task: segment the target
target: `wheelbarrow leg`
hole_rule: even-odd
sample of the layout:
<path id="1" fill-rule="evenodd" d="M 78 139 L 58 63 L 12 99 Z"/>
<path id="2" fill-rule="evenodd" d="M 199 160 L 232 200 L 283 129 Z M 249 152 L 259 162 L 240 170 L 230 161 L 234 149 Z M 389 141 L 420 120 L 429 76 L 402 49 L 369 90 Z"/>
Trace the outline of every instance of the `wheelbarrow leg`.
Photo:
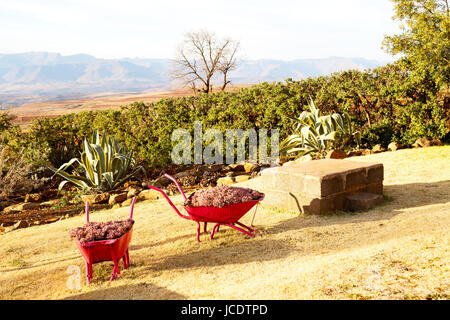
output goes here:
<path id="1" fill-rule="evenodd" d="M 214 235 L 218 230 L 220 225 L 218 222 L 213 228 L 211 232 L 211 234 L 210 239 L 212 240 L 214 236 Z"/>
<path id="2" fill-rule="evenodd" d="M 127 269 L 128 268 L 130 264 L 129 257 L 129 250 L 127 249 L 125 253 L 123 263 L 124 261 L 124 269 Z"/>
<path id="3" fill-rule="evenodd" d="M 123 268 L 126 269 L 128 268 L 127 253 L 126 251 L 123 257 L 122 256 L 123 264 Z"/>
<path id="4" fill-rule="evenodd" d="M 233 224 L 223 224 L 225 225 L 241 232 L 253 237 L 254 236 L 256 235 L 250 231 L 248 231 L 239 227 L 238 227 Z M 243 226 L 249 229 L 251 229 L 247 227 L 243 225 Z M 243 224 L 237 223 L 240 225 L 241 225 Z"/>
<path id="5" fill-rule="evenodd" d="M 204 222 L 204 233 L 207 233 L 207 222 Z"/>
<path id="6" fill-rule="evenodd" d="M 197 241 L 200 242 L 200 224 L 201 223 L 197 222 Z"/>
<path id="7" fill-rule="evenodd" d="M 109 283 L 109 284 L 115 279 L 116 273 L 119 278 L 120 276 L 120 272 L 118 264 L 118 261 L 114 253 L 113 248 L 111 245 L 110 250 L 111 258 L 114 264 L 114 266 L 111 277 Z"/>
<path id="8" fill-rule="evenodd" d="M 88 286 L 92 280 L 92 264 L 91 264 L 86 261 L 85 260 L 86 274 L 86 279 Z"/>
<path id="9" fill-rule="evenodd" d="M 116 275 L 118 276 L 116 277 L 120 277 L 120 272 L 118 264 L 118 262 L 115 258 L 113 261 L 114 262 L 114 266 L 110 280 L 110 282 L 114 280 Z"/>
<path id="10" fill-rule="evenodd" d="M 235 223 L 242 227 L 247 229 L 248 230 L 253 233 L 255 232 L 255 230 L 239 222 L 237 222 Z"/>

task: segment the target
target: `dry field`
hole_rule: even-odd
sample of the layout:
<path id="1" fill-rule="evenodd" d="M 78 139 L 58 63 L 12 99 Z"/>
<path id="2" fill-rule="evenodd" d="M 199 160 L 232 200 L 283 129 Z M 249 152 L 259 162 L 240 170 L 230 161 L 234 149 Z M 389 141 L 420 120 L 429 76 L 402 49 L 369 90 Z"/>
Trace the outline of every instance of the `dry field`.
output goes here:
<path id="1" fill-rule="evenodd" d="M 450 295 L 449 245 L 450 235 L 450 146 L 388 152 L 351 159 L 382 162 L 385 167 L 385 203 L 366 212 L 333 214 L 328 216 L 300 216 L 263 206 L 256 213 L 255 224 L 260 233 L 252 239 L 232 229 L 222 228 L 212 241 L 203 233 L 199 244 L 195 239 L 195 223 L 179 218 L 164 200 L 140 202 L 136 205 L 134 233 L 130 248 L 131 268 L 122 271 L 122 277 L 107 285 L 113 264 L 109 262 L 94 265 L 94 282 L 87 287 L 84 277 L 84 263 L 73 241 L 69 239 L 68 230 L 82 224 L 85 217 L 80 215 L 51 224 L 17 230 L 0 236 L 0 299 L 448 299 Z M 128 216 L 128 207 L 95 212 L 91 215 L 91 221 L 103 221 Z M 81 274 L 81 289 L 68 289 L 78 269 Z M 253 213 L 244 216 L 244 222 L 250 223 Z M 181 196 L 173 197 L 177 206 L 181 206 Z"/>
<path id="2" fill-rule="evenodd" d="M 18 107 L 9 110 L 9 114 L 17 116 L 13 123 L 19 125 L 23 128 L 32 120 L 43 117 L 54 117 L 69 113 L 75 113 L 92 110 L 119 109 L 120 106 L 130 104 L 137 101 L 142 101 L 146 103 L 155 102 L 163 98 L 188 96 L 193 94 L 192 90 L 188 89 L 178 89 L 180 90 L 150 92 L 139 94 L 127 94 L 107 93 L 92 95 L 88 98 L 82 99 L 65 100 L 45 102 L 28 103 Z M 225 90 L 231 92 L 239 90 L 241 88 L 249 87 L 252 85 L 231 85 Z"/>

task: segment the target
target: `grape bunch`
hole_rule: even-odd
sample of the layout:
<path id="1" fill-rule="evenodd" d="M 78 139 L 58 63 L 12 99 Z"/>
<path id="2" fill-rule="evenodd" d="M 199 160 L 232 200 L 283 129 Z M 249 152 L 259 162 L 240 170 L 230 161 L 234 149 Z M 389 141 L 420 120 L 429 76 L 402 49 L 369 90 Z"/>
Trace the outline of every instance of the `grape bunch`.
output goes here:
<path id="1" fill-rule="evenodd" d="M 77 239 L 80 243 L 84 243 L 94 241 L 106 240 L 119 238 L 131 229 L 135 221 L 131 219 L 122 220 L 103 222 L 91 222 L 82 227 L 78 227 L 74 229 L 70 230 L 69 235 L 73 238 Z"/>
<path id="2" fill-rule="evenodd" d="M 199 207 L 204 206 L 221 208 L 227 205 L 240 203 L 252 201 L 261 199 L 264 194 L 252 189 L 240 187 L 234 187 L 226 185 L 220 185 L 215 187 L 206 189 L 199 190 L 195 192 L 185 201 L 184 205 L 188 207 Z"/>

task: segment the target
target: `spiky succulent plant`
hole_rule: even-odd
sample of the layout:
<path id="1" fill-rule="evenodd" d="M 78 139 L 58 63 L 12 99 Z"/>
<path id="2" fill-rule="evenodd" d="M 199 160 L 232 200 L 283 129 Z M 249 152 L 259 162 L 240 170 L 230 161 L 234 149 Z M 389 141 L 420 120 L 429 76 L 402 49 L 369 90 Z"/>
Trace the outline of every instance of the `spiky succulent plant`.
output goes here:
<path id="1" fill-rule="evenodd" d="M 105 132 L 101 135 L 96 130 L 89 139 L 85 137 L 83 143 L 83 152 L 81 152 L 80 159 L 74 158 L 57 169 L 50 167 L 51 170 L 65 179 L 59 186 L 60 190 L 66 183 L 70 182 L 80 189 L 87 190 L 109 191 L 115 189 L 120 186 L 132 177 L 139 170 L 143 170 L 142 166 L 135 166 L 135 161 L 132 156 L 132 152 L 128 152 L 125 148 L 118 143 L 115 137 L 108 136 Z M 73 169 L 71 173 L 67 172 L 69 168 Z"/>

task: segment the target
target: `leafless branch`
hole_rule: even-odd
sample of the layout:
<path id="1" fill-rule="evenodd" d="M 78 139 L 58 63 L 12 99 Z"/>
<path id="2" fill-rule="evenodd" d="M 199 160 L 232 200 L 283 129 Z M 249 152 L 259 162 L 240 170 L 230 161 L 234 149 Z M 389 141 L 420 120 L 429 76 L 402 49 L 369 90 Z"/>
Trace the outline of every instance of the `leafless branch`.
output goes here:
<path id="1" fill-rule="evenodd" d="M 236 63 L 236 54 L 239 47 L 239 43 L 227 38 L 223 39 L 219 39 L 212 33 L 203 30 L 198 32 L 191 32 L 186 34 L 186 38 L 182 45 L 178 48 L 176 57 L 174 61 L 174 67 L 172 71 L 172 78 L 182 81 L 184 85 L 196 89 L 196 83 L 200 82 L 202 85 L 202 91 L 207 93 L 211 91 L 212 80 L 215 74 L 219 71 L 224 75 L 224 82 L 222 91 L 229 82 L 226 78 L 227 72 L 233 68 Z"/>

